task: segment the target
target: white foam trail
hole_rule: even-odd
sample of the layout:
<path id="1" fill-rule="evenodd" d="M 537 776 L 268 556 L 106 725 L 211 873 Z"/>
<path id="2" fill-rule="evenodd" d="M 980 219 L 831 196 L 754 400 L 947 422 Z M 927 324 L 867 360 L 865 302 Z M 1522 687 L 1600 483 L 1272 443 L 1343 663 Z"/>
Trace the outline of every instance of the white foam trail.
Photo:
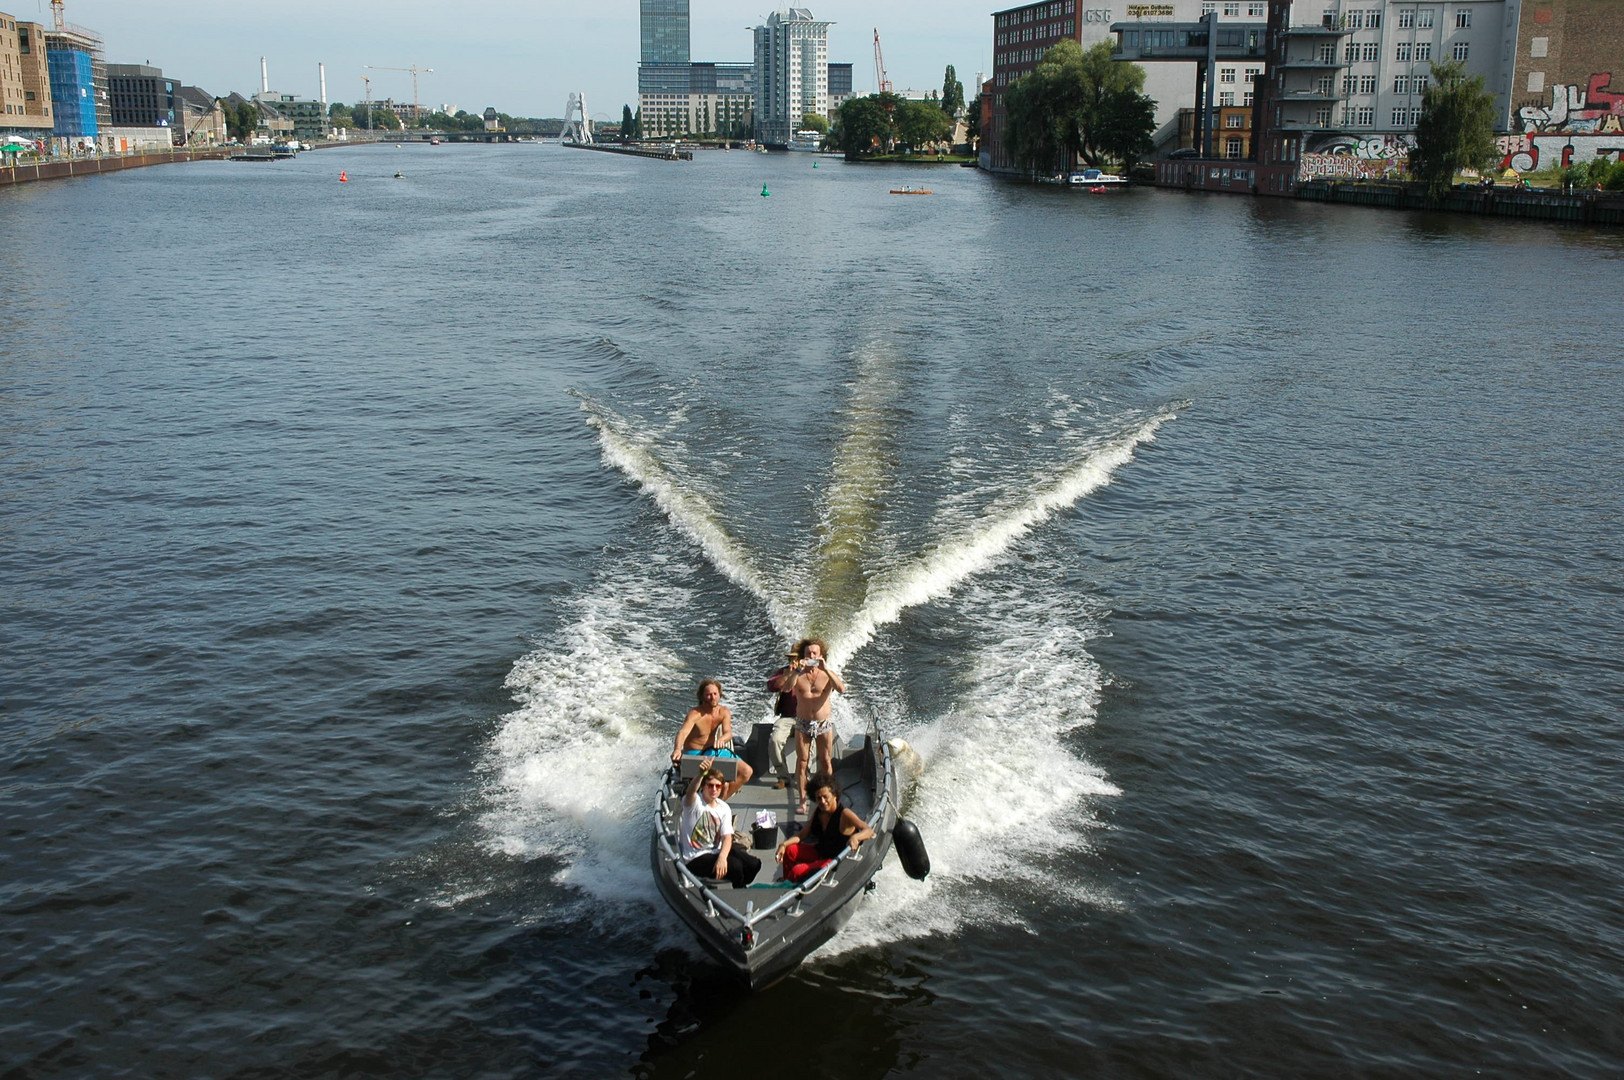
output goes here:
<path id="1" fill-rule="evenodd" d="M 638 484 L 666 515 L 673 525 L 695 541 L 718 571 L 761 601 L 775 629 L 788 638 L 791 616 L 747 553 L 723 526 L 719 513 L 699 494 L 678 481 L 645 444 L 625 433 L 609 412 L 583 397 L 582 408 L 588 415 L 587 423 L 597 431 L 604 461 Z"/>
<path id="2" fill-rule="evenodd" d="M 553 878 L 598 901 L 585 908 L 590 918 L 623 919 L 627 902 L 654 908 L 659 902 L 647 869 L 648 819 L 671 733 L 660 729 L 651 688 L 659 686 L 682 661 L 662 644 L 676 638 L 696 596 L 684 580 L 693 572 L 668 556 L 639 557 L 605 575 L 588 594 L 566 603 L 575 610 L 554 639 L 516 662 L 506 682 L 520 706 L 503 718 L 484 765 L 490 779 L 483 829 L 492 853 L 526 860 L 547 856 L 561 863 Z"/>
<path id="3" fill-rule="evenodd" d="M 963 536 L 940 543 L 906 565 L 870 580 L 867 600 L 845 629 L 830 635 L 830 658 L 836 667 L 869 642 L 878 628 L 896 619 L 902 611 L 950 593 L 967 578 L 992 564 L 1035 525 L 1109 482 L 1117 469 L 1132 459 L 1136 446 L 1153 438 L 1157 429 L 1175 414 L 1163 413 L 1148 419 L 1109 444 L 1092 452 L 1086 459 L 1011 509 L 990 511 Z"/>
<path id="4" fill-rule="evenodd" d="M 1067 873 L 1087 850 L 1099 825 L 1092 802 L 1121 792 L 1065 742 L 1068 732 L 1093 723 L 1103 681 L 1099 667 L 1082 645 L 1099 631 L 1099 619 L 1080 612 L 1058 617 L 1045 589 L 1013 590 L 992 582 L 965 590 L 960 606 L 974 626 L 973 639 L 983 642 L 965 663 L 948 712 L 910 729 L 905 716 L 885 719 L 885 731 L 907 737 L 925 764 L 907 814 L 922 829 L 933 868 L 925 882 L 911 881 L 893 859 L 881 870 L 877 891 L 836 939 L 817 954 L 823 957 L 906 937 L 948 933 L 977 922 L 1021 925 L 1027 903 L 1110 906 L 1118 901 Z M 1064 571 L 1057 562 L 1042 576 L 1056 577 Z"/>

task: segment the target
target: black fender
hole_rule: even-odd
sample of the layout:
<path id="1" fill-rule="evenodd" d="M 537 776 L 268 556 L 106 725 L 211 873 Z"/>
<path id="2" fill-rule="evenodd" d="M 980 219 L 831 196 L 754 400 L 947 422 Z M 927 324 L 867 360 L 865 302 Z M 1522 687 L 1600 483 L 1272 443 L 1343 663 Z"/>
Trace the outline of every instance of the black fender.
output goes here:
<path id="1" fill-rule="evenodd" d="M 922 880 L 927 877 L 930 871 L 930 860 L 922 837 L 918 829 L 911 821 L 899 817 L 895 823 L 892 834 L 893 845 L 908 876 L 916 880 Z"/>

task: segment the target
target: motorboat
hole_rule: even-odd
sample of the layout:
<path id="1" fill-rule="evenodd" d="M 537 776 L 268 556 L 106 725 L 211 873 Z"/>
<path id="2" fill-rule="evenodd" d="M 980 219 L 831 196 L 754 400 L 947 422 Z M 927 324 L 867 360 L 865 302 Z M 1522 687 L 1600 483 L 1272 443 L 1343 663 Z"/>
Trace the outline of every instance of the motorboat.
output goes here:
<path id="1" fill-rule="evenodd" d="M 763 864 L 754 882 L 743 888 L 696 876 L 680 859 L 681 798 L 688 784 L 677 765 L 666 771 L 656 800 L 651 851 L 652 867 L 660 893 L 693 932 L 707 952 L 751 990 L 762 989 L 782 979 L 844 926 L 874 885 L 873 879 L 895 842 L 906 871 L 915 878 L 928 874 L 928 858 L 915 826 L 899 817 L 898 777 L 893 749 L 884 742 L 875 726 L 837 746 L 833 761 L 843 800 L 876 834 L 854 852 L 849 850 L 799 883 L 785 880 L 774 858 L 780 841 L 797 833 L 808 816 L 798 812 L 796 786 L 776 788 L 768 753 L 773 724 L 759 722 L 738 754 L 754 768 L 754 777 L 727 802 L 735 818 L 734 845 L 745 846 Z M 776 821 L 771 827 L 755 824 L 770 814 Z"/>
<path id="2" fill-rule="evenodd" d="M 1068 183 L 1072 186 L 1088 187 L 1091 191 L 1101 191 L 1128 187 L 1129 183 L 1124 177 L 1106 173 L 1094 167 L 1069 174 Z"/>
<path id="3" fill-rule="evenodd" d="M 933 193 L 930 189 L 910 186 L 905 186 L 902 188 L 890 189 L 888 193 L 896 195 L 929 195 Z"/>

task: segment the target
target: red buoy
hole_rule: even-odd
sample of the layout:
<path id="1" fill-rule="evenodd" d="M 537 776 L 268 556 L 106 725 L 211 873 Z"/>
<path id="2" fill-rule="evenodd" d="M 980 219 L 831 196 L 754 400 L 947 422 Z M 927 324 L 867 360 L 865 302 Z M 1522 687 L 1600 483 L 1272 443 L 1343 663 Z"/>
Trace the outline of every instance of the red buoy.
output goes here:
<path id="1" fill-rule="evenodd" d="M 340 182 L 347 182 L 347 172 L 342 170 L 339 179 Z"/>

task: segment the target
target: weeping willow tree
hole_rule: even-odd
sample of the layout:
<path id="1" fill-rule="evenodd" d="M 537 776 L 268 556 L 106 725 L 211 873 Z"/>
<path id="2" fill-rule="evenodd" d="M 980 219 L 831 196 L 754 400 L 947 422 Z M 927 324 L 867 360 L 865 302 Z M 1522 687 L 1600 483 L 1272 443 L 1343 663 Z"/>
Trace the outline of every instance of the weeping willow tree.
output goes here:
<path id="1" fill-rule="evenodd" d="M 1463 62 L 1435 62 L 1432 83 L 1424 93 L 1421 111 L 1416 123 L 1414 148 L 1409 152 L 1410 173 L 1426 184 L 1430 195 L 1437 198 L 1448 190 L 1457 172 L 1467 169 L 1482 171 L 1492 167 L 1499 154 L 1494 135 L 1494 97 L 1487 91 L 1484 76 L 1466 77 Z"/>

